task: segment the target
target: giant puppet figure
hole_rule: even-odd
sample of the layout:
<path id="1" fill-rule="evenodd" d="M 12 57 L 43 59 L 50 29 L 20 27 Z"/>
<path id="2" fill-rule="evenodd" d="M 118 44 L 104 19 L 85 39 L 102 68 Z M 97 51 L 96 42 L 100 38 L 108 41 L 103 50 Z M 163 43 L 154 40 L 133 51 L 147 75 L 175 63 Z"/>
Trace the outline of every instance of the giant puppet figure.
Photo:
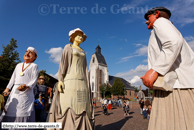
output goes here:
<path id="1" fill-rule="evenodd" d="M 7 111 L 7 113 L 3 113 L 0 119 L 1 122 L 35 122 L 34 103 L 34 99 L 33 88 L 35 87 L 39 72 L 38 67 L 35 63 L 32 63 L 36 60 L 37 56 L 37 51 L 36 49 L 32 47 L 28 47 L 23 57 L 25 62 L 17 64 L 9 82 L 6 88 L 3 93 L 5 97 L 9 95 L 5 108 Z M 11 93 L 8 91 L 11 90 Z"/>
<path id="2" fill-rule="evenodd" d="M 190 47 L 176 27 L 172 23 L 169 19 L 172 13 L 167 9 L 163 7 L 157 7 L 151 9 L 145 14 L 146 24 L 148 25 L 148 29 L 152 29 L 149 41 L 148 48 L 148 63 L 149 71 L 145 75 L 141 77 L 144 84 L 149 88 L 158 87 L 158 88 L 163 87 L 162 90 L 156 89 L 154 91 L 154 96 L 148 129 L 149 130 L 194 130 L 194 86 L 193 82 L 194 78 L 194 54 Z M 160 76 L 165 77 L 161 81 L 165 83 L 164 86 L 159 86 L 155 85 L 155 81 L 158 82 Z"/>
<path id="3" fill-rule="evenodd" d="M 88 77 L 88 73 L 85 53 L 83 49 L 79 47 L 80 44 L 85 41 L 87 37 L 83 31 L 78 28 L 75 29 L 69 32 L 69 39 L 72 44 L 67 44 L 64 48 L 62 55 L 58 72 L 58 78 L 59 82 L 55 86 L 55 92 L 52 104 L 50 110 L 48 118 L 47 117 L 48 122 L 62 122 L 62 129 L 65 130 L 90 130 L 94 129 L 94 112 L 91 95 L 91 90 L 89 84 Z"/>

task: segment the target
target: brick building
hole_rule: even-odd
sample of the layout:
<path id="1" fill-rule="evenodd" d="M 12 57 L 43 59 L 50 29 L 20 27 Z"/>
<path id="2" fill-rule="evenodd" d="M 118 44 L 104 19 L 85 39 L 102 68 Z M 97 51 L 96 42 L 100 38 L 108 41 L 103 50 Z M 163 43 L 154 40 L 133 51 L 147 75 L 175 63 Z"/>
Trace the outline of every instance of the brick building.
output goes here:
<path id="1" fill-rule="evenodd" d="M 109 74 L 109 84 L 112 88 L 112 86 L 116 78 L 117 80 L 117 78 L 121 79 L 121 80 L 125 85 L 126 95 L 122 96 L 124 95 L 121 95 L 119 96 L 121 98 L 130 99 L 134 99 L 135 95 L 136 97 L 135 90 L 135 89 L 131 87 L 131 84 L 127 81 L 124 79 L 119 77 L 111 76 Z M 111 98 L 117 99 L 118 98 L 118 96 L 115 96 L 111 95 Z"/>

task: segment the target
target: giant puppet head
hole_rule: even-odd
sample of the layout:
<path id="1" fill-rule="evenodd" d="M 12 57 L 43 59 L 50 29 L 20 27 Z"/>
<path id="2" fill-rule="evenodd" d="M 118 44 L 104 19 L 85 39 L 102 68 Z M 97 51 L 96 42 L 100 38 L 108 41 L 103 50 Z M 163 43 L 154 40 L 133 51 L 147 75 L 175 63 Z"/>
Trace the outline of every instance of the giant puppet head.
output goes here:
<path id="1" fill-rule="evenodd" d="M 153 8 L 147 11 L 147 12 L 144 16 L 145 19 L 147 20 L 146 23 L 148 25 L 148 29 L 153 29 L 153 25 L 156 20 L 157 19 L 161 17 L 163 17 L 167 19 L 169 19 L 171 15 L 170 9 L 169 11 L 167 8 L 163 7 L 156 7 L 154 8 Z"/>
<path id="2" fill-rule="evenodd" d="M 69 38 L 70 36 L 69 41 L 72 43 L 75 41 L 80 44 L 85 41 L 87 37 L 85 33 L 79 28 L 77 28 L 75 29 L 70 31 L 69 34 Z"/>
<path id="3" fill-rule="evenodd" d="M 30 63 L 35 61 L 37 57 L 37 50 L 36 49 L 32 47 L 28 47 L 25 53 L 23 58 L 25 59 L 23 60 L 27 63 Z"/>

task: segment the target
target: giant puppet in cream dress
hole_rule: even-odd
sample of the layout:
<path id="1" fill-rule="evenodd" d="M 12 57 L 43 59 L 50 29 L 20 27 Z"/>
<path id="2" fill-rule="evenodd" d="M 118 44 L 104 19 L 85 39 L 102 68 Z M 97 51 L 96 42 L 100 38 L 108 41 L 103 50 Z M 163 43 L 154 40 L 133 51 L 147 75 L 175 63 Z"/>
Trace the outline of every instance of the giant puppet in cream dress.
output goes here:
<path id="1" fill-rule="evenodd" d="M 65 130 L 89 130 L 94 129 L 94 113 L 91 95 L 91 90 L 89 85 L 88 76 L 87 66 L 85 52 L 78 46 L 84 41 L 85 41 L 87 36 L 78 28 L 69 32 L 70 40 L 71 44 L 67 44 L 64 48 L 62 55 L 58 73 L 58 77 L 59 81 L 55 86 L 55 92 L 53 102 L 51 106 L 48 118 L 48 122 L 62 122 L 62 129 Z"/>

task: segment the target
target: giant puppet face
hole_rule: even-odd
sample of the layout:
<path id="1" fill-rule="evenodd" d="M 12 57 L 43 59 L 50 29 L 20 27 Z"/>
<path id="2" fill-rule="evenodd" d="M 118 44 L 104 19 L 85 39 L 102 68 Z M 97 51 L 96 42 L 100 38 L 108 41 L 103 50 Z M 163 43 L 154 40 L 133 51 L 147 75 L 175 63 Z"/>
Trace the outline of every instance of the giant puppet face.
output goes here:
<path id="1" fill-rule="evenodd" d="M 78 32 L 75 37 L 73 42 L 78 42 L 76 43 L 81 44 L 83 41 L 83 34 L 80 32 Z"/>
<path id="2" fill-rule="evenodd" d="M 156 11 L 156 14 L 151 14 L 147 16 L 148 21 L 147 19 L 146 24 L 148 25 L 148 29 L 153 29 L 153 25 L 154 23 L 157 19 L 158 18 L 159 18 L 160 11 Z"/>
<path id="3" fill-rule="evenodd" d="M 37 57 L 37 56 L 35 52 L 31 50 L 27 50 L 24 55 L 24 57 L 23 57 L 25 62 L 28 63 L 33 62 Z"/>

